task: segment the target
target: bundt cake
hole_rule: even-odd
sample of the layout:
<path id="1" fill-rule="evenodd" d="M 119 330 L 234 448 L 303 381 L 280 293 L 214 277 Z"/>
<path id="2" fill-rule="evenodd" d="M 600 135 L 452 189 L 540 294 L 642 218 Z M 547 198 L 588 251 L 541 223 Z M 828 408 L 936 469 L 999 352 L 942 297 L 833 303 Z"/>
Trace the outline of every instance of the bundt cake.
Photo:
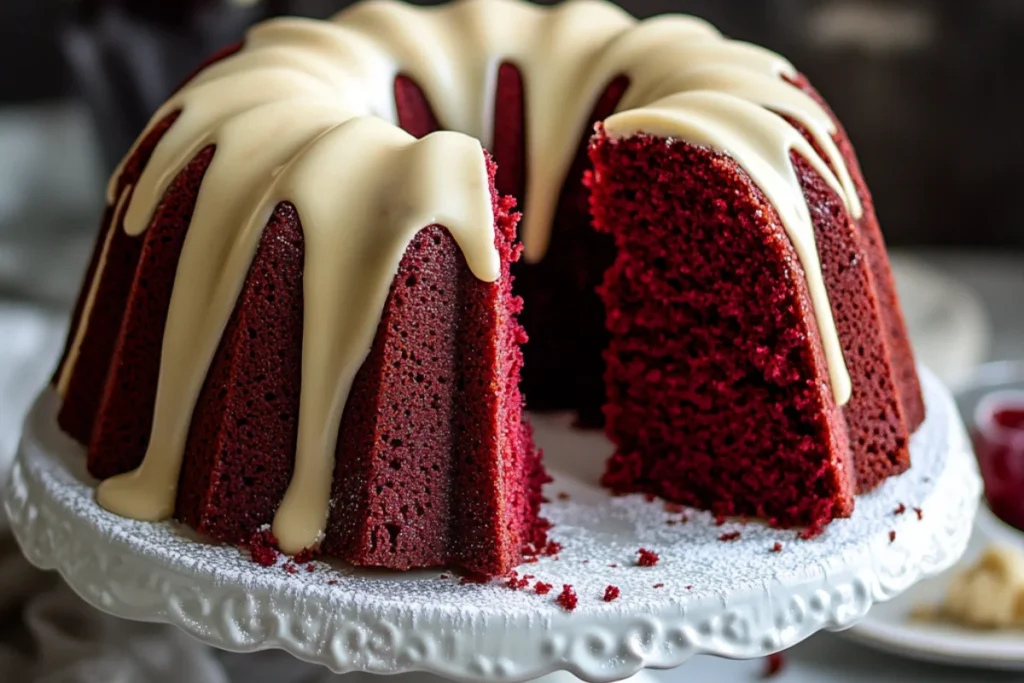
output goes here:
<path id="1" fill-rule="evenodd" d="M 216 56 L 161 107 L 111 180 L 106 214 L 55 382 L 63 400 L 58 423 L 88 449 L 88 470 L 99 479 L 98 502 L 114 512 L 150 521 L 173 516 L 215 539 L 241 544 L 267 524 L 287 554 L 314 548 L 356 564 L 402 569 L 446 565 L 489 576 L 505 572 L 543 543 L 547 525 L 538 515 L 545 474 L 522 412 L 520 369 L 531 408 L 577 410 L 582 422 L 602 422 L 616 447 L 604 483 L 619 492 L 642 491 L 724 514 L 758 515 L 776 524 L 818 526 L 852 511 L 854 495 L 909 467 L 908 439 L 925 410 L 877 222 L 849 141 L 821 98 L 786 60 L 761 48 L 727 39 L 699 19 L 671 15 L 640 22 L 602 0 L 573 0 L 549 9 L 514 0 L 463 0 L 433 9 L 376 0 L 355 4 L 329 21 L 278 18 L 252 28 L 243 44 Z"/>

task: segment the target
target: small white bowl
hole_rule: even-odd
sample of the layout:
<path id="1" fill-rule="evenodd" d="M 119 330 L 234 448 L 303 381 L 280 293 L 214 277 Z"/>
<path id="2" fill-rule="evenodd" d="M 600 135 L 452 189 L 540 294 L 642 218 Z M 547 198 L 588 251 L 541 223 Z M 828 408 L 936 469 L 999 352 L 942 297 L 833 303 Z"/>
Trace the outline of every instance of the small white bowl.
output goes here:
<path id="1" fill-rule="evenodd" d="M 963 382 L 955 388 L 955 400 L 969 432 L 978 432 L 987 442 L 1009 446 L 1014 444 L 1016 439 L 1023 439 L 1020 431 L 1003 428 L 994 419 L 995 411 L 1008 405 L 1024 409 L 1024 361 L 999 361 L 980 366 Z M 988 540 L 1024 547 L 1024 533 L 1000 519 L 985 504 L 980 507 L 976 523 L 977 530 Z M 1018 465 L 1024 470 L 1024 460 Z M 1024 450 L 1024 445 L 1015 447 Z M 1023 470 L 1019 477 L 1024 478 Z"/>

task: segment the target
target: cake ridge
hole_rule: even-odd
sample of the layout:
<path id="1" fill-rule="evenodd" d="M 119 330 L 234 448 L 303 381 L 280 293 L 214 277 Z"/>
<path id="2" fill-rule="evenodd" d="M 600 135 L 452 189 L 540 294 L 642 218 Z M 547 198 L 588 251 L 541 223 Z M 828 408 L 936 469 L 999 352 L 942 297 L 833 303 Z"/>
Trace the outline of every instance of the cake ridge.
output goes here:
<path id="1" fill-rule="evenodd" d="M 111 218 L 113 225 L 103 237 L 102 243 L 99 247 L 97 266 L 95 275 L 92 280 L 86 283 L 86 293 L 83 305 L 84 316 L 88 315 L 95 303 L 99 288 L 101 275 L 106 266 L 107 259 L 113 239 L 117 231 L 117 227 L 123 219 L 125 211 L 133 190 L 133 185 L 126 185 L 120 192 L 113 207 Z M 61 396 L 66 394 L 87 328 L 84 322 L 72 330 L 66 358 L 56 377 L 56 389 Z"/>

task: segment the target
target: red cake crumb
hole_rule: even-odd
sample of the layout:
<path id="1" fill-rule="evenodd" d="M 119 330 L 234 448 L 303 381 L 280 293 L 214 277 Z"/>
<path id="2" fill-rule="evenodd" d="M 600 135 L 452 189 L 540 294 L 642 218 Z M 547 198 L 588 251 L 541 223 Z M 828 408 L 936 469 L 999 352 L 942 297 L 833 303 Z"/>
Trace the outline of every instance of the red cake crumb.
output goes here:
<path id="1" fill-rule="evenodd" d="M 683 513 L 685 509 L 683 505 L 676 503 L 666 502 L 664 506 L 665 512 L 672 514 L 679 514 Z"/>
<path id="2" fill-rule="evenodd" d="M 893 515 L 901 515 L 905 513 L 906 511 L 906 506 L 902 503 L 900 503 L 894 511 Z"/>
<path id="3" fill-rule="evenodd" d="M 276 548 L 277 546 L 277 541 L 270 530 L 262 530 L 253 534 L 249 540 L 248 547 L 252 560 L 261 566 L 266 567 L 272 566 L 276 563 L 279 553 Z"/>
<path id="4" fill-rule="evenodd" d="M 923 519 L 923 510 L 918 507 L 913 508 L 913 509 L 916 514 L 919 521 Z"/>
<path id="5" fill-rule="evenodd" d="M 570 496 L 571 495 L 566 492 L 559 492 L 557 495 L 557 499 L 561 501 L 566 501 L 570 500 Z"/>
<path id="6" fill-rule="evenodd" d="M 687 590 L 692 590 L 693 586 L 691 585 L 686 585 L 685 588 Z"/>
<path id="7" fill-rule="evenodd" d="M 309 573 L 313 573 L 315 570 L 315 565 L 311 563 L 307 564 L 306 563 L 305 570 Z"/>
<path id="8" fill-rule="evenodd" d="M 562 545 L 556 541 L 549 541 L 539 546 L 531 545 L 527 546 L 525 551 L 523 551 L 524 556 L 523 561 L 529 563 L 536 562 L 542 557 L 553 557 L 562 551 Z"/>
<path id="9" fill-rule="evenodd" d="M 565 584 L 562 591 L 556 599 L 557 604 L 567 611 L 574 611 L 578 603 L 578 599 L 576 593 L 571 585 Z"/>
<path id="10" fill-rule="evenodd" d="M 680 523 L 676 520 L 673 520 L 669 519 L 671 520 L 667 520 L 666 524 L 669 526 L 674 526 Z"/>
<path id="11" fill-rule="evenodd" d="M 781 552 L 783 547 L 781 543 L 776 541 L 770 550 L 770 552 L 777 553 Z"/>
<path id="12" fill-rule="evenodd" d="M 894 542 L 896 538 L 896 532 L 897 531 L 893 530 L 889 532 L 889 536 L 890 544 Z"/>
<path id="13" fill-rule="evenodd" d="M 289 562 L 283 565 L 283 570 L 288 573 L 295 575 L 298 571 L 298 567 L 292 563 Z"/>
<path id="14" fill-rule="evenodd" d="M 784 667 L 784 660 L 781 653 L 773 653 L 766 658 L 766 664 L 763 678 L 770 678 L 779 674 Z"/>
<path id="15" fill-rule="evenodd" d="M 553 588 L 552 584 L 538 581 L 534 587 L 534 591 L 539 595 L 545 595 L 549 593 Z"/>
<path id="16" fill-rule="evenodd" d="M 739 539 L 742 533 L 738 531 L 733 531 L 725 533 L 719 536 L 719 540 L 725 542 L 731 542 Z"/>
<path id="17" fill-rule="evenodd" d="M 296 564 L 305 564 L 313 560 L 315 555 L 314 551 L 308 548 L 301 551 L 295 555 L 292 559 Z"/>
<path id="18" fill-rule="evenodd" d="M 657 553 L 643 548 L 638 550 L 638 559 L 637 564 L 642 567 L 652 567 L 658 564 L 660 558 Z"/>
<path id="19" fill-rule="evenodd" d="M 451 578 L 452 577 L 448 574 L 440 574 L 438 578 L 442 580 L 446 580 Z"/>
<path id="20" fill-rule="evenodd" d="M 530 579 L 524 576 L 521 579 L 516 572 L 513 572 L 511 577 L 507 579 L 505 586 L 512 590 L 521 590 L 527 588 L 530 583 Z"/>
<path id="21" fill-rule="evenodd" d="M 339 582 L 336 580 L 332 580 L 334 579 L 327 581 L 328 585 L 333 586 L 338 584 Z"/>
<path id="22" fill-rule="evenodd" d="M 651 503 L 649 502 L 654 502 L 657 498 L 656 494 L 650 493 L 645 493 L 644 496 L 645 501 Z"/>
<path id="23" fill-rule="evenodd" d="M 530 556 L 524 557 L 523 562 L 527 564 L 536 563 L 540 562 L 538 557 L 534 555 L 535 556 Z"/>
<path id="24" fill-rule="evenodd" d="M 620 589 L 616 586 L 610 585 L 606 587 L 603 599 L 606 602 L 611 602 L 619 598 L 620 594 Z"/>
<path id="25" fill-rule="evenodd" d="M 825 529 L 824 525 L 820 524 L 815 524 L 800 531 L 797 537 L 801 540 L 811 540 L 823 534 Z"/>
<path id="26" fill-rule="evenodd" d="M 563 548 L 561 544 L 550 539 L 543 548 L 539 551 L 538 555 L 547 556 L 554 556 L 561 552 Z"/>
<path id="27" fill-rule="evenodd" d="M 657 583 L 653 585 L 653 588 L 658 589 L 663 588 L 665 584 L 663 583 Z"/>
<path id="28" fill-rule="evenodd" d="M 523 576 L 523 579 L 530 580 L 536 579 L 535 578 L 535 576 L 531 574 L 527 574 Z"/>
<path id="29" fill-rule="evenodd" d="M 727 520 L 727 516 L 718 513 L 715 517 L 715 526 L 721 526 L 725 524 Z"/>
<path id="30" fill-rule="evenodd" d="M 619 565 L 614 563 L 607 565 L 611 568 L 618 568 Z"/>

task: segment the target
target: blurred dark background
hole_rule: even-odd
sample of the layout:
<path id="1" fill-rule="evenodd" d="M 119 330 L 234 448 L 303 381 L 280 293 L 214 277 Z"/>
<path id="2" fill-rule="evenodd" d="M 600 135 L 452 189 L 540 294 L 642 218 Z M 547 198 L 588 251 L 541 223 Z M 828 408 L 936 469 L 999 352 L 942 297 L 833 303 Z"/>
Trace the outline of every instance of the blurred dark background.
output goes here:
<path id="1" fill-rule="evenodd" d="M 620 0 L 638 17 L 667 12 L 690 12 L 707 18 L 729 35 L 765 45 L 784 54 L 806 73 L 834 107 L 853 139 L 875 198 L 888 240 L 895 245 L 1024 248 L 1024 234 L 1016 202 L 1024 182 L 1024 133 L 1020 122 L 1024 91 L 1024 0 Z M 175 84 L 213 50 L 240 37 L 250 22 L 275 14 L 328 15 L 347 4 L 341 0 L 1 0 L 0 15 L 0 105 L 82 96 L 88 102 L 105 167 L 109 168 Z"/>

